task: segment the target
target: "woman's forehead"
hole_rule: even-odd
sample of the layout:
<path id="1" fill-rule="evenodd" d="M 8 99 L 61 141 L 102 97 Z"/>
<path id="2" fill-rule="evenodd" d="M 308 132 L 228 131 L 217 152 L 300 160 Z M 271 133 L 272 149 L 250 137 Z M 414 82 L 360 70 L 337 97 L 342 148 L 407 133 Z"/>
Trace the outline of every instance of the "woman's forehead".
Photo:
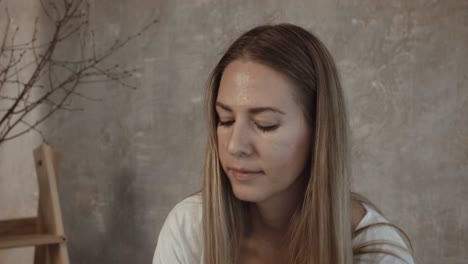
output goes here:
<path id="1" fill-rule="evenodd" d="M 227 66 L 223 74 L 220 84 L 217 101 L 234 108 L 253 107 L 277 107 L 282 106 L 287 107 L 288 103 L 294 102 L 293 94 L 295 89 L 293 84 L 282 74 L 268 66 L 256 62 L 244 60 L 236 60 Z"/>

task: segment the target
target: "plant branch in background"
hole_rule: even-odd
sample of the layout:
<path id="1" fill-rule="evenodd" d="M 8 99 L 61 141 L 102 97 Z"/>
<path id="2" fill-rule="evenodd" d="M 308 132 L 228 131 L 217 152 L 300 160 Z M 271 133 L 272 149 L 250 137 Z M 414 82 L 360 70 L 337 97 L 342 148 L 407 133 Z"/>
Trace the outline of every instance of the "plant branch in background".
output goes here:
<path id="1" fill-rule="evenodd" d="M 131 41 L 140 36 L 158 21 L 153 20 L 134 34 L 124 39 L 116 39 L 109 47 L 102 51 L 97 51 L 95 42 L 94 33 L 89 27 L 89 14 L 90 6 L 88 0 L 75 0 L 49 1 L 41 0 L 42 10 L 52 26 L 47 29 L 49 37 L 43 42 L 39 38 L 38 19 L 35 20 L 33 33 L 30 40 L 24 43 L 17 43 L 17 36 L 21 29 L 13 25 L 7 8 L 5 8 L 6 22 L 0 29 L 0 72 L 0 146 L 6 141 L 11 140 L 32 131 L 38 132 L 41 136 L 45 140 L 38 126 L 52 115 L 58 111 L 75 111 L 80 109 L 69 107 L 71 97 L 79 97 L 88 100 L 100 101 L 89 97 L 80 92 L 80 87 L 89 83 L 108 82 L 117 82 L 121 86 L 133 89 L 136 88 L 125 81 L 136 73 L 136 69 L 124 69 L 118 64 L 108 66 L 107 60 L 114 54 L 123 48 Z M 62 47 L 72 47 L 77 40 L 80 44 L 77 58 L 71 59 L 61 57 L 58 53 Z M 34 111 L 40 107 L 41 111 Z"/>

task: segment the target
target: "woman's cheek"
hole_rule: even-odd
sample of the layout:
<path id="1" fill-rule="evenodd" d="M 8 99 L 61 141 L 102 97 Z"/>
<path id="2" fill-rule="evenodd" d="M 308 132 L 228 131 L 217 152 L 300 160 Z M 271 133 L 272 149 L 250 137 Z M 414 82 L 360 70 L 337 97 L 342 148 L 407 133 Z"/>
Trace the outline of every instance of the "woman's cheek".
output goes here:
<path id="1" fill-rule="evenodd" d="M 265 152 L 264 150 L 265 157 L 264 162 L 267 162 L 271 171 L 281 171 L 286 174 L 288 170 L 293 173 L 303 168 L 295 168 L 303 165 L 305 158 L 306 160 L 308 145 L 308 141 L 301 135 L 293 130 L 294 131 L 286 131 L 273 140 L 273 139 L 268 142 L 264 146 Z"/>
<path id="2" fill-rule="evenodd" d="M 272 166 L 278 168 L 280 168 L 288 164 L 291 158 L 291 156 L 294 152 L 294 147 L 291 141 L 289 140 L 283 140 L 281 141 L 278 140 L 274 141 L 270 141 L 268 145 L 267 143 L 265 147 L 267 150 L 263 152 L 269 154 L 265 155 L 268 157 L 268 163 Z"/>

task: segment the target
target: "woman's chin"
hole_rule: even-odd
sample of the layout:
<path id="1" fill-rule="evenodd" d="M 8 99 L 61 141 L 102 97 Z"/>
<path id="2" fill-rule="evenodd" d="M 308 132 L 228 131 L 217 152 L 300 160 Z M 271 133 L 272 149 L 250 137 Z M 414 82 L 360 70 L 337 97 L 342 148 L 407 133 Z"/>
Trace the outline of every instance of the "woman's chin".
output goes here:
<path id="1" fill-rule="evenodd" d="M 261 201 L 264 200 L 264 194 L 261 192 L 257 190 L 250 188 L 239 188 L 233 187 L 233 192 L 235 197 L 240 200 L 245 202 L 249 202 L 256 203 Z"/>

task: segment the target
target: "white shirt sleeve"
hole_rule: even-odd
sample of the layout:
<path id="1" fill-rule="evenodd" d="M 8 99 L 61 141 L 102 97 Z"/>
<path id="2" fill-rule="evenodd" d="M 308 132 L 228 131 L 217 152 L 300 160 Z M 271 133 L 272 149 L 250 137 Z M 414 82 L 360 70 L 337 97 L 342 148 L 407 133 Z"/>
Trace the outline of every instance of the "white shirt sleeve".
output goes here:
<path id="1" fill-rule="evenodd" d="M 181 237 L 177 226 L 173 225 L 177 222 L 175 218 L 174 211 L 171 211 L 166 220 L 160 232 L 156 248 L 153 259 L 153 264 L 163 264 L 167 263 L 182 264 L 182 252 L 177 240 Z"/>
<path id="2" fill-rule="evenodd" d="M 399 232 L 393 227 L 385 225 L 378 225 L 369 227 L 359 234 L 353 239 L 353 246 L 358 246 L 368 242 L 378 241 L 383 242 L 387 241 L 390 243 L 386 243 L 369 245 L 364 249 L 374 250 L 378 253 L 368 253 L 354 256 L 354 264 L 414 264 L 413 258 L 407 246 Z M 372 224 L 381 223 L 389 223 L 386 219 L 371 207 L 365 204 L 362 205 L 368 210 L 366 214 L 359 224 L 357 228 L 361 228 Z M 380 253 L 378 251 L 390 252 L 394 254 Z"/>
<path id="3" fill-rule="evenodd" d="M 202 222 L 201 201 L 199 197 L 189 197 L 174 207 L 168 215 L 166 220 L 160 232 L 155 252 L 153 258 L 153 264 L 197 264 L 201 262 L 202 256 L 202 235 L 201 231 Z"/>
<path id="4" fill-rule="evenodd" d="M 354 264 L 414 264 L 414 262 L 411 256 L 407 253 L 401 252 L 399 253 L 395 252 L 399 257 L 394 256 L 389 254 L 379 253 L 367 253 L 362 255 L 358 255 L 354 257 Z"/>

